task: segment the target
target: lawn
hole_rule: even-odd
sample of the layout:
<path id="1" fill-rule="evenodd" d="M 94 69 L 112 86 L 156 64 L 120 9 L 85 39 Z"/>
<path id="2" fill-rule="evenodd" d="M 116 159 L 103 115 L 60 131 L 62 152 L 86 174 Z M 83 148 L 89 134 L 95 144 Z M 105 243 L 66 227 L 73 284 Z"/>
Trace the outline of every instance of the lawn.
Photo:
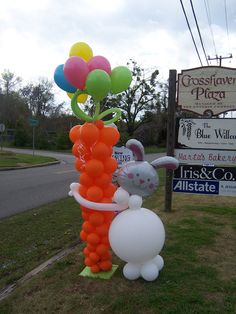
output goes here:
<path id="1" fill-rule="evenodd" d="M 43 156 L 26 154 L 21 154 L 8 151 L 0 151 L 0 168 L 17 167 L 29 166 L 38 164 L 42 164 L 55 161 L 57 160 L 55 158 Z"/>
<path id="2" fill-rule="evenodd" d="M 0 313 L 81 313 L 85 314 L 100 313 L 138 313 L 169 314 L 176 313 L 181 314 L 188 313 L 236 313 L 236 270 L 235 266 L 236 254 L 236 200 L 232 197 L 217 197 L 177 193 L 173 195 L 173 210 L 169 214 L 163 211 L 164 196 L 163 195 L 164 188 L 162 184 L 157 193 L 145 201 L 144 205 L 158 213 L 164 223 L 166 231 L 166 242 L 162 254 L 166 264 L 155 282 L 146 282 L 141 279 L 130 281 L 123 278 L 122 271 L 123 262 L 113 255 L 113 263 L 119 265 L 118 269 L 110 280 L 94 279 L 78 276 L 83 267 L 82 244 L 77 245 L 74 252 L 19 287 L 7 298 L 0 303 Z M 77 240 L 81 225 L 81 219 L 80 210 L 72 198 L 67 199 L 0 221 L 0 231 L 3 236 L 0 241 L 1 257 L 1 276 L 0 283 L 1 287 L 12 282 L 26 273 L 72 242 Z"/>

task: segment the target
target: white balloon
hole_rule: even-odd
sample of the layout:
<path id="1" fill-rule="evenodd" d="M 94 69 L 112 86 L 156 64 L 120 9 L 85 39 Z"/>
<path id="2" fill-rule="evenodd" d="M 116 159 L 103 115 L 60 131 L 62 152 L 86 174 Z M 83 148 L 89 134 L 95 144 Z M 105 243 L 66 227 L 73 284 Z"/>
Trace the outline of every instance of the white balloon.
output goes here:
<path id="1" fill-rule="evenodd" d="M 158 276 L 159 275 L 159 271 L 155 263 L 150 262 L 143 265 L 140 272 L 142 277 L 147 281 L 151 281 L 155 280 Z"/>
<path id="2" fill-rule="evenodd" d="M 124 266 L 123 271 L 124 277 L 128 279 L 129 280 L 135 280 L 139 278 L 140 276 L 140 269 L 139 265 L 130 263 L 128 263 Z"/>
<path id="3" fill-rule="evenodd" d="M 113 220 L 109 230 L 109 239 L 111 247 L 115 254 L 124 261 L 134 263 L 144 263 L 158 255 L 164 245 L 165 237 L 165 230 L 162 222 L 156 214 L 145 208 L 141 208 L 136 210 L 132 209 L 129 209 L 118 214 Z"/>
<path id="4" fill-rule="evenodd" d="M 159 270 L 161 270 L 164 266 L 164 262 L 163 258 L 159 255 L 157 255 L 152 261 L 156 264 Z"/>

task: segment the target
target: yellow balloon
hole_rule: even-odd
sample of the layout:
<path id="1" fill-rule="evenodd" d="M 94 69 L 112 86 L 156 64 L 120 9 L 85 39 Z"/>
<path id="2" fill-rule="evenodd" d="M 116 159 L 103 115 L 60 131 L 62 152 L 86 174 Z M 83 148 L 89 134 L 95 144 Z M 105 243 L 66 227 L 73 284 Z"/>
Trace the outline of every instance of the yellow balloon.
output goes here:
<path id="1" fill-rule="evenodd" d="M 93 52 L 90 46 L 87 44 L 83 42 L 78 42 L 73 45 L 72 46 L 69 53 L 70 58 L 72 56 L 78 56 L 84 59 L 85 61 L 89 61 L 93 56 Z"/>
<path id="2" fill-rule="evenodd" d="M 85 103 L 86 99 L 87 101 L 88 95 L 89 94 L 80 94 L 77 98 L 77 102 L 80 103 Z M 71 98 L 72 98 L 74 94 L 72 93 L 67 92 L 67 95 Z"/>

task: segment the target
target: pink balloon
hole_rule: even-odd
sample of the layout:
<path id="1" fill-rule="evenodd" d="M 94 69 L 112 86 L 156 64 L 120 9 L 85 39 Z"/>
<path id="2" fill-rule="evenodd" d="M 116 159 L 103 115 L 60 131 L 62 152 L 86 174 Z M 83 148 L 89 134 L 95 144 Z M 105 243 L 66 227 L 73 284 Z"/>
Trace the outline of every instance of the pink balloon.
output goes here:
<path id="1" fill-rule="evenodd" d="M 104 70 L 106 72 L 110 75 L 111 73 L 111 66 L 109 62 L 105 57 L 101 56 L 94 56 L 93 58 L 89 60 L 88 65 L 90 72 L 96 69 Z"/>
<path id="2" fill-rule="evenodd" d="M 85 88 L 86 79 L 89 72 L 88 64 L 81 57 L 75 56 L 71 56 L 66 62 L 64 66 L 64 74 L 69 83 L 81 90 Z"/>

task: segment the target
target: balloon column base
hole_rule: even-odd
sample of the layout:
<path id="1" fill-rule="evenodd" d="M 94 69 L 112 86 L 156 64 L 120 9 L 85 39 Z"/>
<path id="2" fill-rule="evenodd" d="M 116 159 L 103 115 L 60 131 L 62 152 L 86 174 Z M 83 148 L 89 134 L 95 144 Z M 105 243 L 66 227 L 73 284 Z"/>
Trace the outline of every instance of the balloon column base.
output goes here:
<path id="1" fill-rule="evenodd" d="M 118 265 L 112 265 L 112 269 L 109 271 L 104 271 L 96 273 L 91 272 L 90 268 L 86 266 L 79 275 L 85 277 L 95 278 L 106 279 L 110 279 L 113 275 L 117 269 L 118 267 Z"/>

